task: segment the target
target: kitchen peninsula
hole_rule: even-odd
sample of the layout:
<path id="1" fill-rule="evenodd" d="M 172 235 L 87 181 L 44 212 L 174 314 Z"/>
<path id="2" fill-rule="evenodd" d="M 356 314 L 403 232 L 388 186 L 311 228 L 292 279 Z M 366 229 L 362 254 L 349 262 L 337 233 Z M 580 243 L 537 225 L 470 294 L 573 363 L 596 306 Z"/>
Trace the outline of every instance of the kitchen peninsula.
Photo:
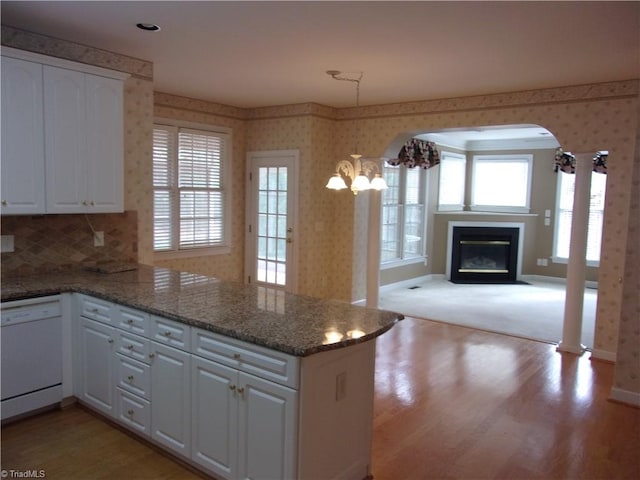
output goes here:
<path id="1" fill-rule="evenodd" d="M 336 301 L 324 301 L 257 286 L 230 283 L 195 274 L 141 265 L 126 265 L 113 267 L 114 274 L 79 270 L 33 276 L 2 278 L 2 309 L 41 297 L 60 296 L 62 308 L 63 338 L 66 330 L 70 349 L 63 349 L 63 392 L 204 471 L 221 478 L 365 478 L 370 475 L 375 349 L 375 339 L 404 317 L 396 313 L 363 308 Z"/>

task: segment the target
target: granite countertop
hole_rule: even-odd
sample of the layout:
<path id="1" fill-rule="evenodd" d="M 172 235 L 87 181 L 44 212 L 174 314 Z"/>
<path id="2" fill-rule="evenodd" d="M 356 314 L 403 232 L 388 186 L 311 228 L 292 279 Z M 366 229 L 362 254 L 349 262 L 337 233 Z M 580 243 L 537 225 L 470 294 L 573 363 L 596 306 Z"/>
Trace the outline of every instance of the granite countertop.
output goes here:
<path id="1" fill-rule="evenodd" d="M 113 272 L 78 270 L 18 277 L 2 278 L 1 297 L 2 302 L 70 292 L 84 293 L 238 339 L 297 356 L 306 356 L 322 351 L 344 347 L 372 339 L 389 330 L 403 315 L 392 312 L 355 306 L 347 303 L 329 300 L 322 300 L 258 286 L 221 281 L 215 278 L 157 267 L 138 265 L 134 269 Z"/>

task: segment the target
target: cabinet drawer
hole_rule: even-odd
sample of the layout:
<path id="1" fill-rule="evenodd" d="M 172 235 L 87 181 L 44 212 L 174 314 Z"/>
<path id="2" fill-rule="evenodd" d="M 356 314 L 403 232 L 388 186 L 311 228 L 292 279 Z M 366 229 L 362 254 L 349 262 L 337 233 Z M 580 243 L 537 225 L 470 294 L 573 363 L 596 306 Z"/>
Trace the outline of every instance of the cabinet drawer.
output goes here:
<path id="1" fill-rule="evenodd" d="M 162 344 L 164 344 L 187 351 L 190 351 L 191 345 L 191 337 L 190 326 L 181 323 L 155 316 L 151 316 L 151 333 L 150 338 Z"/>
<path id="2" fill-rule="evenodd" d="M 126 307 L 116 305 L 113 309 L 112 315 L 114 326 L 132 333 L 147 337 L 149 336 L 149 313 L 144 312 Z"/>
<path id="3" fill-rule="evenodd" d="M 115 332 L 117 336 L 116 341 L 116 352 L 144 363 L 149 363 L 150 343 L 148 339 L 126 332 L 116 329 Z"/>
<path id="4" fill-rule="evenodd" d="M 193 348 L 193 354 L 204 357 L 271 381 L 294 388 L 298 388 L 298 359 L 290 355 L 220 335 L 197 328 L 193 328 L 192 340 Z"/>
<path id="5" fill-rule="evenodd" d="M 150 366 L 117 353 L 116 358 L 116 366 L 115 371 L 117 387 L 134 394 L 145 399 L 150 400 L 151 390 L 151 381 Z"/>
<path id="6" fill-rule="evenodd" d="M 116 389 L 117 413 L 116 418 L 128 427 L 145 436 L 150 436 L 151 420 L 151 413 L 150 402 L 129 393 L 119 388 Z"/>
<path id="7" fill-rule="evenodd" d="M 113 304 L 107 301 L 83 295 L 78 295 L 80 316 L 105 323 L 112 323 L 112 319 L 111 317 Z"/>

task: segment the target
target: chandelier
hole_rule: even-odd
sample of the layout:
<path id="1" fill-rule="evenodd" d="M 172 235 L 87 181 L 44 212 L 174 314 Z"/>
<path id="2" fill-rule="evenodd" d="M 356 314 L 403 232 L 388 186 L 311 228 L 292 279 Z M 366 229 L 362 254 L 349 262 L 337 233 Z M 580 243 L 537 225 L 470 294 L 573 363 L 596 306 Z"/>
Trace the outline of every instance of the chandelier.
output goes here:
<path id="1" fill-rule="evenodd" d="M 380 190 L 388 188 L 387 184 L 380 174 L 380 170 L 377 162 L 370 160 L 362 159 L 362 155 L 358 154 L 357 142 L 359 135 L 359 125 L 356 118 L 356 140 L 355 153 L 351 154 L 352 161 L 346 160 L 339 161 L 336 166 L 336 172 L 328 181 L 326 188 L 334 190 L 340 190 L 348 188 L 344 177 L 351 180 L 351 190 L 355 196 L 358 192 L 371 189 Z M 342 76 L 342 72 L 334 70 L 329 70 L 326 73 L 336 80 L 354 82 L 356 86 L 356 107 L 359 107 L 359 100 L 360 84 L 363 74 L 361 73 L 355 78 L 351 78 L 346 76 Z M 372 180 L 368 177 L 374 175 Z"/>

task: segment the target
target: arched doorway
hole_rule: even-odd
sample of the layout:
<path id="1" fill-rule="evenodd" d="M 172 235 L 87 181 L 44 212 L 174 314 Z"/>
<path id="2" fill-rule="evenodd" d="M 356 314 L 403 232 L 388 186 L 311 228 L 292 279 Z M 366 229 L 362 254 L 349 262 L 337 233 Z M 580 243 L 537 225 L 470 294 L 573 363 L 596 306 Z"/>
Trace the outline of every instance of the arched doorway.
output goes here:
<path id="1" fill-rule="evenodd" d="M 440 166 L 426 171 L 406 169 L 395 172 L 387 167 L 393 201 L 382 198 L 379 286 L 379 306 L 406 314 L 556 343 L 562 338 L 567 260 L 561 257 L 566 221 L 562 212 L 562 174 L 554 172 L 554 157 L 559 144 L 551 132 L 535 124 L 446 129 L 398 137 L 386 152 L 387 156 L 397 155 L 399 144 L 411 137 L 437 143 L 440 154 Z M 520 228 L 517 283 L 497 285 L 492 280 L 474 285 L 455 285 L 450 282 L 452 224 L 488 227 L 507 225 Z M 593 348 L 597 290 L 590 288 L 585 293 L 582 343 Z M 409 218 L 408 212 L 422 208 L 424 238 L 417 238 L 415 218 Z M 598 268 L 590 265 L 587 269 L 587 284 L 591 287 L 597 286 Z M 411 243 L 421 245 L 421 252 L 411 247 Z M 412 193 L 407 190 L 408 184 L 414 185 Z"/>

